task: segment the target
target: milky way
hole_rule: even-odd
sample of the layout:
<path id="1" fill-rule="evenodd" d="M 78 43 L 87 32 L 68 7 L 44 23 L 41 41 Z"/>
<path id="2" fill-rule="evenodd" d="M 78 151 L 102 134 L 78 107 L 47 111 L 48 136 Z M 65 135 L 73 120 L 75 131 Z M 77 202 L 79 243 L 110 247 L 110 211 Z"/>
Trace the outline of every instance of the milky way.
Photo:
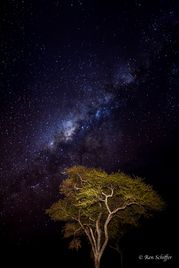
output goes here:
<path id="1" fill-rule="evenodd" d="M 58 186 L 63 178 L 63 171 L 66 167 L 77 164 L 102 168 L 108 171 L 114 171 L 121 169 L 133 174 L 145 175 L 145 169 L 150 173 L 146 167 L 158 160 L 158 153 L 175 143 L 178 105 L 176 94 L 178 86 L 178 51 L 177 44 L 178 22 L 176 14 L 177 4 L 172 4 L 167 1 L 145 4 L 141 1 L 134 1 L 109 5 L 95 1 L 30 1 L 26 4 L 22 1 L 14 1 L 2 7 L 1 52 L 1 113 L 0 117 L 1 127 L 1 198 L 3 205 L 1 212 L 4 226 L 8 222 L 20 225 L 19 229 L 28 228 L 35 229 L 41 226 L 42 211 L 58 197 Z M 32 220 L 31 228 L 25 223 Z"/>

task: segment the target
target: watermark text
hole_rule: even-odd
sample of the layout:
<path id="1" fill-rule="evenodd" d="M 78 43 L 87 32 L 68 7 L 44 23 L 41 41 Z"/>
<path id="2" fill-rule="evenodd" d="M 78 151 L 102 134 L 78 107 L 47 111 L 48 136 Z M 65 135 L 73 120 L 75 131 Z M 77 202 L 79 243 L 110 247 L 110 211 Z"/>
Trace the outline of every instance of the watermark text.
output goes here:
<path id="1" fill-rule="evenodd" d="M 172 255 L 168 254 L 157 254 L 153 255 L 147 254 L 142 254 L 138 256 L 138 259 L 141 261 L 155 261 L 166 262 L 172 260 Z"/>

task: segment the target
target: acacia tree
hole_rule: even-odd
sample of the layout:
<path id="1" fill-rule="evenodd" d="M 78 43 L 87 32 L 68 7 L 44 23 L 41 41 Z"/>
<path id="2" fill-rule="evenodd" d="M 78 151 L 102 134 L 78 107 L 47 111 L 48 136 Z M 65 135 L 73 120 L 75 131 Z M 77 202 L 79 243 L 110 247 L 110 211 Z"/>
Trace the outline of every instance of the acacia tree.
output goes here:
<path id="1" fill-rule="evenodd" d="M 46 212 L 54 221 L 65 221 L 64 232 L 64 237 L 67 238 L 72 236 L 72 240 L 70 243 L 69 248 L 74 248 L 78 250 L 81 246 L 81 237 L 85 235 L 91 246 L 94 260 L 95 268 L 99 268 L 102 255 L 110 240 L 114 241 L 116 234 L 122 233 L 126 227 L 130 225 L 134 226 L 137 225 L 141 216 L 147 216 L 153 212 L 161 210 L 164 204 L 159 195 L 153 190 L 152 186 L 146 184 L 141 178 L 137 177 L 133 178 L 121 172 L 109 174 L 101 170 L 91 168 L 87 168 L 83 166 L 75 166 L 70 168 L 66 169 L 67 179 L 63 180 L 60 186 L 60 192 L 61 196 L 60 200 L 52 205 Z"/>

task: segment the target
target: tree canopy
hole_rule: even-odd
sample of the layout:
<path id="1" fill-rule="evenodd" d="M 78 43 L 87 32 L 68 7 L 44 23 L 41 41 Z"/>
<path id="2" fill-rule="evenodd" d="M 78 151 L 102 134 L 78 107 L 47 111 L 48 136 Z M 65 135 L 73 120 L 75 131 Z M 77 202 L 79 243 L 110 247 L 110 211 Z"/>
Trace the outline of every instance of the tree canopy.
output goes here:
<path id="1" fill-rule="evenodd" d="M 73 166 L 73 167 L 66 169 L 67 179 L 63 180 L 60 186 L 60 190 L 61 198 L 45 211 L 54 221 L 65 221 L 64 232 L 64 238 L 73 237 L 69 247 L 78 249 L 82 246 L 80 236 L 85 235 L 90 243 L 94 258 L 96 268 L 100 268 L 100 260 L 109 241 L 115 238 L 117 233 L 122 233 L 127 226 L 136 226 L 142 216 L 147 217 L 155 211 L 159 211 L 164 207 L 164 203 L 158 194 L 153 190 L 152 186 L 146 184 L 143 179 L 137 177 L 133 178 L 121 172 L 119 172 L 108 174 L 104 171 L 99 169 L 89 168 L 82 166 Z"/>

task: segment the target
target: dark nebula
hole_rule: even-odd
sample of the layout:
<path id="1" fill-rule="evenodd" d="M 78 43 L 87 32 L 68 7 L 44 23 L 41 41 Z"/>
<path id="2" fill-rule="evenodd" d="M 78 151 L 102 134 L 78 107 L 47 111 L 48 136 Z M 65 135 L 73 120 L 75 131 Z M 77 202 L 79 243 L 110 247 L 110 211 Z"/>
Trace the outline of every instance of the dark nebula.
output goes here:
<path id="1" fill-rule="evenodd" d="M 72 165 L 82 165 L 101 168 L 109 172 L 121 170 L 133 175 L 145 177 L 147 182 L 153 184 L 169 205 L 167 210 L 156 223 L 155 241 L 157 250 L 154 254 L 171 253 L 174 257 L 172 240 L 175 235 L 175 212 L 177 172 L 177 122 L 178 104 L 177 93 L 179 82 L 179 53 L 178 34 L 179 26 L 177 1 L 142 1 L 138 0 L 124 1 L 47 0 L 13 1 L 0 2 L 0 81 L 1 99 L 0 127 L 1 133 L 0 168 L 1 179 L 0 184 L 0 219 L 1 239 L 6 247 L 20 248 L 27 244 L 38 245 L 49 242 L 58 246 L 59 226 L 49 220 L 43 211 L 58 199 L 58 186 L 64 177 L 63 169 Z M 139 233 L 139 250 L 143 242 L 144 252 L 150 247 L 142 239 Z M 173 228 L 172 234 L 164 238 L 162 234 Z M 68 254 L 61 245 L 61 254 Z M 147 235 L 149 244 L 154 242 Z M 74 261 L 79 262 L 73 254 Z"/>

